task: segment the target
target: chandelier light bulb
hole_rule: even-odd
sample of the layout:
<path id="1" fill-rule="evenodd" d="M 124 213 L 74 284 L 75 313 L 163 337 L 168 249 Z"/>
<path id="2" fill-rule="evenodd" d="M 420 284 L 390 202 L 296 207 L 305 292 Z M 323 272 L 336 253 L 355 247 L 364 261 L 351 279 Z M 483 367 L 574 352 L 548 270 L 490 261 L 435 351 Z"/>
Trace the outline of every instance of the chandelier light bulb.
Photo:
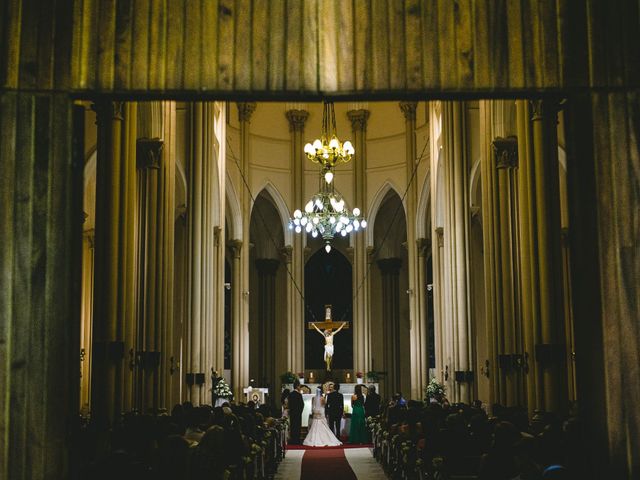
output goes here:
<path id="1" fill-rule="evenodd" d="M 311 143 L 307 143 L 304 147 L 304 152 L 309 155 L 313 155 L 315 154 L 315 150 L 313 145 Z"/>
<path id="2" fill-rule="evenodd" d="M 317 225 L 318 224 L 320 219 L 318 218 L 320 217 L 315 216 L 317 217 L 313 217 L 313 221 L 312 219 L 313 224 Z"/>
<path id="3" fill-rule="evenodd" d="M 294 218 L 293 223 L 295 225 L 299 225 L 300 223 L 300 219 L 298 218 Z"/>
<path id="4" fill-rule="evenodd" d="M 304 226 L 307 224 L 308 220 L 308 218 L 306 216 L 301 218 L 300 223 L 303 227 Z"/>
<path id="5" fill-rule="evenodd" d="M 302 214 L 300 210 L 298 209 L 297 208 L 294 212 L 294 218 L 298 218 L 297 219 L 301 218 Z"/>
<path id="6" fill-rule="evenodd" d="M 344 200 L 339 200 L 341 201 L 337 202 L 337 210 L 341 212 L 344 208 Z"/>
<path id="7" fill-rule="evenodd" d="M 325 246 L 325 249 L 326 253 L 330 253 L 331 249 L 331 246 L 328 242 Z"/>
<path id="8" fill-rule="evenodd" d="M 313 205 L 314 205 L 312 200 L 310 200 L 305 206 L 305 212 L 307 213 L 311 213 L 313 210 Z"/>
<path id="9" fill-rule="evenodd" d="M 361 213 L 359 208 L 355 207 L 353 210 L 353 215 L 355 216 L 359 216 L 360 214 Z"/>
<path id="10" fill-rule="evenodd" d="M 361 228 L 366 228 L 367 224 L 366 220 L 363 219 L 360 223 Z"/>
<path id="11" fill-rule="evenodd" d="M 331 171 L 327 171 L 324 176 L 326 182 L 329 184 L 332 182 L 334 175 Z"/>
<path id="12" fill-rule="evenodd" d="M 353 226 L 350 224 L 348 224 L 345 229 L 347 233 L 349 233 L 353 230 Z"/>
<path id="13" fill-rule="evenodd" d="M 311 232 L 313 227 L 311 223 L 307 223 L 305 229 L 307 233 Z"/>
<path id="14" fill-rule="evenodd" d="M 342 230 L 343 226 L 344 225 L 340 222 L 337 223 L 335 228 L 336 232 L 340 232 Z"/>
<path id="15" fill-rule="evenodd" d="M 339 142 L 337 138 L 335 137 L 333 137 L 330 142 L 329 144 L 329 148 L 334 149 L 334 150 L 339 148 Z"/>
<path id="16" fill-rule="evenodd" d="M 346 153 L 352 156 L 355 151 L 353 146 L 351 142 L 347 140 L 343 145 L 343 148 Z"/>
<path id="17" fill-rule="evenodd" d="M 312 147 L 316 150 L 321 150 L 322 148 L 322 144 L 320 140 L 318 139 L 316 139 L 313 143 Z"/>
<path id="18" fill-rule="evenodd" d="M 333 216 L 332 215 L 329 219 L 329 223 L 331 224 L 335 224 L 336 220 L 337 219 Z"/>
<path id="19" fill-rule="evenodd" d="M 313 238 L 316 238 L 318 236 L 318 232 L 315 230 L 313 230 L 312 235 Z"/>
<path id="20" fill-rule="evenodd" d="M 346 237 L 347 233 L 347 230 L 345 229 L 340 232 L 343 237 Z"/>
<path id="21" fill-rule="evenodd" d="M 301 233 L 302 230 L 300 226 L 298 224 L 295 228 L 295 232 L 297 233 Z"/>
<path id="22" fill-rule="evenodd" d="M 315 206 L 320 210 L 322 210 L 323 207 L 322 202 L 320 199 L 321 198 L 317 198 L 315 202 Z"/>
<path id="23" fill-rule="evenodd" d="M 358 230 L 360 226 L 360 223 L 356 218 L 353 222 L 354 229 L 357 230 Z"/>

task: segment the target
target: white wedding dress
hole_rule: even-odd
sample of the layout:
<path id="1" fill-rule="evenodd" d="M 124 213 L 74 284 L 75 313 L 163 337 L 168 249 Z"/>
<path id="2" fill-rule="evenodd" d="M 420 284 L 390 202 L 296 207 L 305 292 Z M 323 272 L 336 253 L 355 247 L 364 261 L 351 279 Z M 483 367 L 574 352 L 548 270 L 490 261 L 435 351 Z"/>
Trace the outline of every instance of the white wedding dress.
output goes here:
<path id="1" fill-rule="evenodd" d="M 312 405 L 312 417 L 307 435 L 303 441 L 303 445 L 308 446 L 337 446 L 342 445 L 342 442 L 337 439 L 333 432 L 329 428 L 327 419 L 325 415 L 325 410 L 321 396 L 317 396 L 313 398 Z"/>

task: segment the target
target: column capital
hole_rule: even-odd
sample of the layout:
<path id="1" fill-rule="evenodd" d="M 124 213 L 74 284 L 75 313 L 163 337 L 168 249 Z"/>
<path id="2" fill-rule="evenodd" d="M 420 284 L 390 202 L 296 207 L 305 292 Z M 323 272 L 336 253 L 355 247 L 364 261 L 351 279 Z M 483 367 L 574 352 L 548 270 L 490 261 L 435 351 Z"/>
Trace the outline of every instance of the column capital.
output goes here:
<path id="1" fill-rule="evenodd" d="M 102 120 L 106 120 L 107 118 L 111 120 L 121 120 L 122 122 L 124 116 L 123 112 L 124 108 L 124 102 L 120 101 L 106 101 L 97 101 L 91 104 L 91 108 L 96 114 L 96 125 Z"/>
<path id="2" fill-rule="evenodd" d="M 417 102 L 399 102 L 399 106 L 403 113 L 406 121 L 415 121 L 416 119 Z"/>
<path id="3" fill-rule="evenodd" d="M 375 259 L 375 255 L 376 251 L 375 247 L 371 246 L 367 246 L 366 249 L 367 261 L 368 263 L 372 263 Z"/>
<path id="4" fill-rule="evenodd" d="M 243 242 L 237 239 L 233 239 L 228 241 L 227 240 L 226 244 L 231 250 L 234 258 L 236 259 L 240 259 L 240 256 Z"/>
<path id="5" fill-rule="evenodd" d="M 438 247 L 443 247 L 444 243 L 444 228 L 442 227 L 437 227 L 435 230 L 436 235 L 437 239 Z"/>
<path id="6" fill-rule="evenodd" d="M 138 138 L 136 144 L 136 156 L 138 169 L 159 169 L 161 164 L 162 152 L 164 144 L 163 140 L 156 138 L 148 139 L 150 138 Z"/>
<path id="7" fill-rule="evenodd" d="M 281 254 L 285 263 L 290 264 L 292 261 L 293 248 L 291 245 L 287 245 L 281 248 Z"/>
<path id="8" fill-rule="evenodd" d="M 251 117 L 257 106 L 257 102 L 237 102 L 237 106 L 239 118 L 239 122 L 250 122 Z"/>
<path id="9" fill-rule="evenodd" d="M 417 238 L 416 241 L 417 251 L 418 257 L 419 257 L 423 258 L 427 256 L 429 250 L 430 244 L 431 243 L 429 239 L 423 238 Z"/>
<path id="10" fill-rule="evenodd" d="M 346 113 L 352 125 L 352 129 L 354 132 L 359 130 L 362 131 L 366 130 L 367 121 L 370 115 L 370 111 L 365 109 L 358 110 L 351 110 Z"/>
<path id="11" fill-rule="evenodd" d="M 305 110 L 288 110 L 284 113 L 289 123 L 290 131 L 293 132 L 300 132 L 304 131 L 305 123 L 309 116 L 309 112 Z"/>
<path id="12" fill-rule="evenodd" d="M 531 111 L 531 121 L 537 121 L 542 120 L 544 117 L 553 116 L 555 117 L 560 109 L 560 103 L 556 101 L 547 99 L 546 100 L 540 99 L 530 101 Z"/>
<path id="13" fill-rule="evenodd" d="M 517 167 L 518 161 L 518 148 L 517 137 L 513 136 L 510 136 L 505 138 L 497 137 L 492 143 L 493 152 L 494 152 L 495 165 L 497 169 Z"/>

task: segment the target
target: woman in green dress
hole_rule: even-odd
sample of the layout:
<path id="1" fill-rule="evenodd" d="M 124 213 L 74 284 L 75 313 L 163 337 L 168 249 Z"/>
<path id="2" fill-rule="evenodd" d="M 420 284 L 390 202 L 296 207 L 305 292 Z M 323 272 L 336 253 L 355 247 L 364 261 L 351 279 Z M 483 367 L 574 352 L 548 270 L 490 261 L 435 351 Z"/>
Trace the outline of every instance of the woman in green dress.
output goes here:
<path id="1" fill-rule="evenodd" d="M 362 385 L 356 385 L 354 395 L 352 395 L 352 412 L 349 439 L 349 443 L 356 444 L 368 443 L 368 437 L 365 424 L 364 403 L 364 397 L 362 393 Z"/>

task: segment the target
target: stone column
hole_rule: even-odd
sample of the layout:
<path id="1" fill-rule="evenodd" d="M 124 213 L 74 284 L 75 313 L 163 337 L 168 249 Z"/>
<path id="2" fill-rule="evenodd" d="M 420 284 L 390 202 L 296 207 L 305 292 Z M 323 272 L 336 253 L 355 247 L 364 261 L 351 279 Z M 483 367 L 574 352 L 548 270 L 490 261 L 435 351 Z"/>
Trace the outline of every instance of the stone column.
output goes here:
<path id="1" fill-rule="evenodd" d="M 406 210 L 408 269 L 410 340 L 410 353 L 412 369 L 411 374 L 411 398 L 422 398 L 428 375 L 427 354 L 427 328 L 425 315 L 426 289 L 420 283 L 420 265 L 418 265 L 418 245 L 416 241 L 416 222 L 418 195 L 417 183 L 414 177 L 414 172 L 417 163 L 416 138 L 415 134 L 416 126 L 416 114 L 417 102 L 400 102 L 400 106 L 405 118 L 406 181 L 408 186 L 405 198 Z"/>
<path id="2" fill-rule="evenodd" d="M 486 101 L 480 103 L 482 148 L 481 153 L 482 183 L 482 208 L 485 286 L 485 309 L 487 322 L 488 366 L 491 397 L 490 401 L 508 405 L 521 405 L 525 402 L 523 389 L 527 358 L 523 343 L 524 335 L 520 312 L 520 263 L 518 257 L 520 246 L 517 224 L 519 197 L 516 173 L 518 165 L 518 140 L 513 136 L 512 107 L 505 101 Z"/>
<path id="3" fill-rule="evenodd" d="M 542 370 L 542 377 L 544 409 L 557 412 L 563 411 L 566 407 L 567 390 L 566 361 L 563 301 L 561 239 L 557 141 L 557 104 L 551 101 L 540 101 L 531 102 L 531 121 L 533 136 L 533 158 L 529 158 L 528 168 L 533 170 L 535 185 L 534 195 L 535 207 L 532 211 L 535 216 L 535 247 L 534 254 L 538 260 L 537 278 L 540 304 L 538 310 L 540 342 L 535 345 L 535 358 L 538 368 Z"/>
<path id="4" fill-rule="evenodd" d="M 287 326 L 289 334 L 287 338 L 287 370 L 295 372 L 304 371 L 304 329 L 305 325 L 304 316 L 304 302 L 302 292 L 304 292 L 304 240 L 305 236 L 296 234 L 293 238 L 293 245 L 285 247 L 290 247 L 289 264 L 291 277 L 287 279 L 287 293 L 288 299 Z M 298 109 L 291 109 L 284 112 L 289 122 L 291 141 L 291 189 L 294 208 L 302 208 L 305 179 L 304 180 L 304 164 L 306 157 L 303 150 L 304 140 L 304 127 L 309 114 L 306 110 Z"/>
<path id="5" fill-rule="evenodd" d="M 242 357 L 245 353 L 241 349 L 248 347 L 248 342 L 242 342 L 240 334 L 236 332 L 242 331 L 242 310 L 241 305 L 243 298 L 241 287 L 242 267 L 242 251 L 243 243 L 239 240 L 230 240 L 228 244 L 232 252 L 232 276 L 231 281 L 232 311 L 232 336 L 231 386 L 233 390 L 235 398 L 242 398 L 243 392 L 241 386 L 241 370 L 236 367 L 242 363 Z"/>
<path id="6" fill-rule="evenodd" d="M 82 284 L 82 297 L 80 333 L 80 355 L 81 369 L 80 408 L 83 413 L 87 413 L 90 407 L 91 395 L 91 362 L 92 318 L 94 287 L 94 258 L 95 230 L 91 229 L 83 232 Z"/>
<path id="7" fill-rule="evenodd" d="M 354 251 L 352 275 L 354 288 L 353 311 L 354 370 L 366 373 L 371 369 L 371 346 L 369 304 L 370 285 L 367 275 L 367 259 L 366 236 L 364 232 L 354 233 Z M 353 205 L 360 208 L 363 216 L 367 219 L 366 170 L 366 129 L 370 111 L 364 108 L 360 108 L 346 112 L 352 126 L 353 142 L 355 153 L 353 159 L 353 172 L 354 192 Z"/>
<path id="8" fill-rule="evenodd" d="M 448 369 L 454 373 L 453 400 L 467 402 L 471 400 L 470 373 L 471 344 L 469 332 L 470 324 L 469 275 L 468 271 L 469 265 L 469 171 L 466 147 L 465 110 L 463 102 L 442 102 L 442 140 L 443 152 L 442 163 L 439 168 L 444 168 L 444 262 L 443 266 L 444 282 L 445 321 L 449 328 L 445 335 L 445 341 L 450 344 L 451 363 Z"/>
<path id="9" fill-rule="evenodd" d="M 237 382 L 233 386 L 234 390 L 239 392 L 249 385 L 249 265 L 249 251 L 248 244 L 250 236 L 251 194 L 248 190 L 247 186 L 243 184 L 240 197 L 243 221 L 243 238 L 245 242 L 244 248 L 240 248 L 240 269 L 239 284 L 241 293 L 238 306 L 239 314 L 238 323 L 234 323 L 233 336 L 233 343 L 237 351 L 233 356 L 234 360 L 232 367 L 233 375 Z M 256 108 L 256 102 L 238 102 L 237 106 L 240 124 L 240 162 L 242 173 L 248 184 L 250 181 L 249 165 L 250 153 L 250 119 Z"/>
<path id="10" fill-rule="evenodd" d="M 125 105 L 121 102 L 101 102 L 95 105 L 98 128 L 96 207 L 95 281 L 93 310 L 92 407 L 92 417 L 104 421 L 112 422 L 124 410 L 129 407 L 126 388 L 130 383 L 129 369 L 124 365 L 125 349 L 133 347 L 127 334 L 134 322 L 133 300 L 134 290 L 134 265 L 132 261 L 135 219 L 133 206 L 135 186 L 135 152 L 131 147 L 135 145 L 136 105 L 130 103 Z"/>
<path id="11" fill-rule="evenodd" d="M 398 258 L 377 259 L 377 263 L 382 275 L 382 317 L 384 328 L 384 368 L 387 372 L 385 380 L 386 396 L 392 396 L 396 391 L 400 391 L 400 383 L 401 377 L 399 369 L 401 355 L 399 337 L 400 330 L 399 319 L 400 310 L 399 303 L 399 273 L 402 261 Z"/>
<path id="12" fill-rule="evenodd" d="M 159 407 L 169 408 L 165 396 L 168 379 L 168 359 L 172 354 L 166 350 L 170 344 L 173 310 L 173 253 L 175 170 L 175 152 L 164 151 L 166 135 L 171 136 L 171 131 L 166 131 L 164 125 L 165 109 L 171 110 L 171 103 L 145 102 L 138 105 L 138 121 L 137 162 L 139 170 L 139 218 L 140 304 L 138 357 L 140 364 L 140 375 L 143 385 L 138 405 L 143 411 L 157 412 Z"/>
<path id="13" fill-rule="evenodd" d="M 195 404 L 210 403 L 211 369 L 222 368 L 218 363 L 224 351 L 224 337 L 214 335 L 218 324 L 224 320 L 215 317 L 215 307 L 216 295 L 221 295 L 223 286 L 216 283 L 216 264 L 219 245 L 216 241 L 215 217 L 218 205 L 217 188 L 217 165 L 215 137 L 215 108 L 213 103 L 193 103 L 191 107 L 191 148 L 188 172 L 188 234 L 189 238 L 188 295 L 188 324 L 187 345 L 185 359 L 187 363 L 186 378 L 188 389 L 188 398 Z"/>
<path id="14" fill-rule="evenodd" d="M 258 274 L 258 310 L 259 346 L 258 356 L 261 360 L 257 379 L 260 385 L 268 385 L 274 388 L 277 376 L 275 371 L 276 355 L 275 351 L 276 347 L 276 321 L 275 296 L 276 292 L 275 285 L 276 274 L 280 262 L 276 259 L 256 259 L 255 264 Z"/>

